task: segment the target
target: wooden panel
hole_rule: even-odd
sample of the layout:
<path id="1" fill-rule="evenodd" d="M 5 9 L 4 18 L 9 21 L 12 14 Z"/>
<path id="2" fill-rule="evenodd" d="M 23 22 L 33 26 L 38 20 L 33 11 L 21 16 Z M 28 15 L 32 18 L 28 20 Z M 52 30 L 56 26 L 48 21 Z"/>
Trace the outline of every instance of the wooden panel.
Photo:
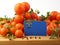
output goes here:
<path id="1" fill-rule="evenodd" d="M 41 40 L 40 37 L 34 37 L 22 38 L 17 38 L 10 41 L 11 40 L 1 37 L 0 38 L 0 45 L 60 45 L 60 39 L 49 39 L 49 37 L 45 36 L 41 36 Z"/>

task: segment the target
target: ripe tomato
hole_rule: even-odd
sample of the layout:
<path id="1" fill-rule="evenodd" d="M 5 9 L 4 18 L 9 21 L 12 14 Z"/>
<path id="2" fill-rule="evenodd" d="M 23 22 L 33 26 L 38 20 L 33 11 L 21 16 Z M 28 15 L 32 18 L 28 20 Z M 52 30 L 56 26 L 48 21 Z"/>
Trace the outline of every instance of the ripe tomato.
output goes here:
<path id="1" fill-rule="evenodd" d="M 51 28 L 48 24 L 47 29 L 47 35 L 50 36 L 51 36 L 52 32 Z"/>
<path id="2" fill-rule="evenodd" d="M 38 18 L 37 17 L 37 14 L 33 12 L 31 14 L 31 18 L 34 19 Z"/>
<path id="3" fill-rule="evenodd" d="M 25 13 L 25 16 L 26 20 L 31 19 L 31 17 L 30 13 Z"/>
<path id="4" fill-rule="evenodd" d="M 55 20 L 58 13 L 57 11 L 52 11 L 50 14 L 50 18 L 51 20 Z"/>
<path id="5" fill-rule="evenodd" d="M 8 34 L 8 29 L 3 27 L 3 28 L 0 29 L 0 33 L 2 36 L 6 36 L 7 32 Z"/>
<path id="6" fill-rule="evenodd" d="M 23 37 L 23 33 L 22 30 L 16 30 L 15 35 L 18 39 L 19 38 Z"/>
<path id="7" fill-rule="evenodd" d="M 51 36 L 52 32 L 52 30 L 47 30 L 47 35 L 50 36 Z"/>
<path id="8" fill-rule="evenodd" d="M 58 13 L 56 17 L 56 20 L 59 21 L 60 21 L 60 13 Z"/>
<path id="9" fill-rule="evenodd" d="M 24 22 L 24 18 L 21 14 L 21 16 L 19 15 L 15 15 L 14 21 L 17 23 L 23 23 Z"/>
<path id="10" fill-rule="evenodd" d="M 19 3 L 15 5 L 14 10 L 16 14 L 21 14 L 25 12 L 25 8 L 23 4 L 21 3 Z"/>
<path id="11" fill-rule="evenodd" d="M 14 21 L 10 23 L 12 24 L 11 25 L 15 26 L 16 24 L 16 22 Z"/>
<path id="12" fill-rule="evenodd" d="M 30 6 L 28 2 L 23 2 L 23 3 L 25 7 L 23 8 L 25 8 L 25 12 L 27 12 L 30 8 Z"/>
<path id="13" fill-rule="evenodd" d="M 48 26 L 47 24 L 47 34 L 50 36 L 51 35 L 53 31 L 57 31 L 55 30 L 57 26 L 55 23 L 51 22 Z"/>
<path id="14" fill-rule="evenodd" d="M 16 30 L 17 29 L 19 29 L 23 30 L 24 26 L 23 24 L 19 23 L 15 25 Z"/>
<path id="15" fill-rule="evenodd" d="M 5 23 L 3 26 L 6 28 L 12 24 L 9 23 Z"/>
<path id="16" fill-rule="evenodd" d="M 41 16 L 37 16 L 36 20 L 37 18 L 37 21 L 41 21 L 42 17 L 41 19 Z"/>
<path id="17" fill-rule="evenodd" d="M 58 21 L 56 20 L 52 20 L 53 23 L 56 23 Z"/>
<path id="18" fill-rule="evenodd" d="M 2 26 L 6 28 L 11 25 L 10 24 L 10 23 L 6 23 Z"/>
<path id="19" fill-rule="evenodd" d="M 55 30 L 57 26 L 55 23 L 51 22 L 49 25 L 50 30 L 56 31 Z"/>
<path id="20" fill-rule="evenodd" d="M 10 32 L 14 35 L 15 35 L 16 29 L 17 28 L 13 27 L 11 29 L 10 27 Z"/>
<path id="21" fill-rule="evenodd" d="M 46 21 L 45 19 L 46 25 L 49 25 L 51 21 L 48 19 Z"/>

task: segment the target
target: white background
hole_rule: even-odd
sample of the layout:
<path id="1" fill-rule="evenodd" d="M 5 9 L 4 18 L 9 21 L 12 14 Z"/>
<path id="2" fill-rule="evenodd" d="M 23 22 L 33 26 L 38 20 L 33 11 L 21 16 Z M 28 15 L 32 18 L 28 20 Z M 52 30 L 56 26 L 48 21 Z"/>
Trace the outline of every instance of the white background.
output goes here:
<path id="1" fill-rule="evenodd" d="M 39 9 L 40 13 L 39 15 L 43 14 L 46 15 L 46 12 L 51 11 L 49 12 L 54 11 L 59 11 L 60 13 L 60 0 L 0 0 L 0 17 L 4 17 L 4 15 L 7 15 L 9 17 L 13 17 L 14 15 L 14 6 L 16 3 L 23 2 L 25 1 L 29 3 L 32 9 L 33 7 L 34 11 L 35 9 Z"/>

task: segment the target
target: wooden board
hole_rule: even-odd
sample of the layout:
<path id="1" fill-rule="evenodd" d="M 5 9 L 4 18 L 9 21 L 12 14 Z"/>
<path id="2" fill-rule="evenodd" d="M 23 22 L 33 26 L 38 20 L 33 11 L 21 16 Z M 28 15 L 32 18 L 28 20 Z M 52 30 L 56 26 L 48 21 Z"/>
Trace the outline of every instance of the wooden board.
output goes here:
<path id="1" fill-rule="evenodd" d="M 47 36 L 39 36 L 41 37 L 37 36 L 39 37 L 34 37 L 22 38 L 17 38 L 10 41 L 11 40 L 1 37 L 0 38 L 0 45 L 60 45 L 60 38 L 58 39 L 49 39 L 49 37 Z"/>

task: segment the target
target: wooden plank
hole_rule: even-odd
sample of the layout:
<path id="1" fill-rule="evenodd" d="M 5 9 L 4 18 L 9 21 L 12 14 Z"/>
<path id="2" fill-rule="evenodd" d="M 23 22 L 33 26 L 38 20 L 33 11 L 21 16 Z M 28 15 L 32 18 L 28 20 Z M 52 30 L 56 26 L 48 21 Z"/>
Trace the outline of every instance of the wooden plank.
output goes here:
<path id="1" fill-rule="evenodd" d="M 60 45 L 60 38 L 58 39 L 49 39 L 49 37 L 47 36 L 40 36 L 41 38 L 40 40 L 39 37 L 33 37 L 32 35 L 32 38 L 30 37 L 27 38 L 29 39 L 25 38 L 17 38 L 10 41 L 11 40 L 1 37 L 0 38 L 0 45 Z M 31 39 L 30 40 L 30 38 L 31 38 Z"/>

